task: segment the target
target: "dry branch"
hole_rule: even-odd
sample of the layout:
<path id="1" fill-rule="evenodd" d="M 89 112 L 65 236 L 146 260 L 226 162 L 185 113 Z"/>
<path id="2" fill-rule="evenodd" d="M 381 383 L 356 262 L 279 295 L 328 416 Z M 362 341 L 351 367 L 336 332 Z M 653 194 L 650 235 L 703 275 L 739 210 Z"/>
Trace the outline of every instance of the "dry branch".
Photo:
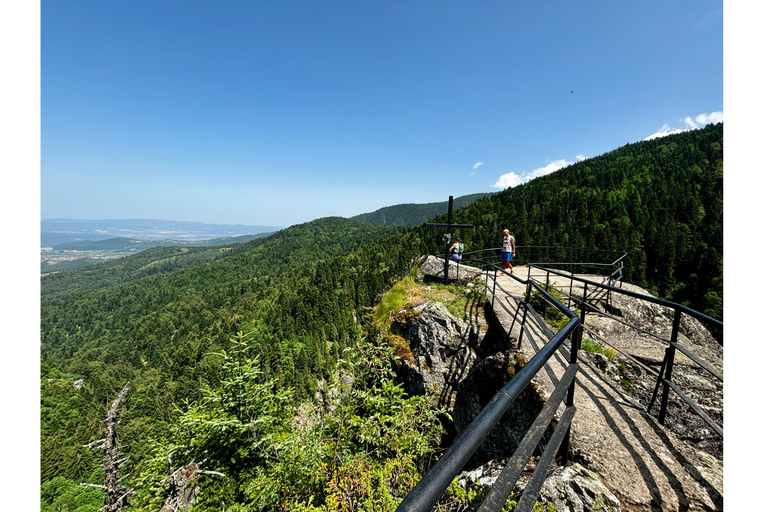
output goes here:
<path id="1" fill-rule="evenodd" d="M 123 457 L 117 442 L 117 432 L 116 427 L 120 423 L 118 414 L 120 404 L 130 390 L 129 385 L 126 384 L 112 403 L 104 421 L 107 431 L 106 437 L 92 442 L 84 446 L 96 450 L 104 450 L 103 464 L 105 476 L 104 485 L 88 484 L 79 484 L 84 486 L 105 489 L 105 503 L 102 509 L 106 512 L 120 512 L 128 507 L 128 497 L 135 492 L 132 488 L 128 488 L 120 483 L 129 475 L 119 477 L 120 469 L 130 457 Z"/>

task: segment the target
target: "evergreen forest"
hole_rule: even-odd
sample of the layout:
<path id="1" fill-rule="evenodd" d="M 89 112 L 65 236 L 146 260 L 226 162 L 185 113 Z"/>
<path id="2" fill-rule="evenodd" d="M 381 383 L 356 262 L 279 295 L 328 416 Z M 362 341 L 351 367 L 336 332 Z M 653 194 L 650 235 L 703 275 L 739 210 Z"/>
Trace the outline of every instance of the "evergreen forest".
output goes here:
<path id="1" fill-rule="evenodd" d="M 414 226 L 428 221 L 438 215 L 448 210 L 448 201 L 439 202 L 420 204 L 402 204 L 385 207 L 372 212 L 358 215 L 351 218 L 353 220 L 357 220 L 375 225 L 388 226 Z M 458 197 L 453 200 L 453 204 L 454 208 L 459 208 L 467 205 L 481 198 L 493 195 L 490 193 L 477 193 Z"/>
<path id="2" fill-rule="evenodd" d="M 322 218 L 244 243 L 206 247 L 155 247 L 132 256 L 41 277 L 41 510 L 97 511 L 104 503 L 102 460 L 101 455 L 85 445 L 104 436 L 106 410 L 127 383 L 131 389 L 122 403 L 118 437 L 128 458 L 121 471 L 131 490 L 129 510 L 159 511 L 168 500 L 170 474 L 195 462 L 202 470 L 194 510 L 391 510 L 437 458 L 444 433 L 439 420 L 445 412 L 425 397 L 406 395 L 392 373 L 393 352 L 371 327 L 374 306 L 394 283 L 415 270 L 422 256 L 446 250 L 440 229 L 423 226 L 385 226 L 353 219 Z M 548 246 L 628 252 L 625 280 L 722 320 L 723 304 L 723 124 L 628 145 L 498 193 L 484 195 L 454 211 L 454 222 L 475 225 L 460 232 L 467 249 L 500 248 L 503 229 L 508 227 L 518 242 L 518 258 L 525 262 L 527 247 Z M 328 390 L 344 384 L 346 392 L 334 397 Z M 446 213 L 427 220 L 446 223 Z"/>

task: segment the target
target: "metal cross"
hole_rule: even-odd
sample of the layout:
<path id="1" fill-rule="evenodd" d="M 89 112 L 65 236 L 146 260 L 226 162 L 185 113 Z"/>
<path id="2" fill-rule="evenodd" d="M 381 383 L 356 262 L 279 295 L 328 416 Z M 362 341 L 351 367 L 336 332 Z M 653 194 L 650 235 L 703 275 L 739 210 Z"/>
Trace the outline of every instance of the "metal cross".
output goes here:
<path id="1" fill-rule="evenodd" d="M 448 207 L 448 224 L 440 223 L 425 223 L 425 226 L 430 227 L 448 227 L 448 233 L 444 235 L 447 239 L 445 249 L 444 284 L 448 284 L 449 258 L 449 253 L 450 243 L 452 238 L 453 228 L 461 227 L 462 228 L 474 228 L 474 225 L 468 224 L 455 224 L 452 222 L 453 212 L 453 196 L 449 196 Z"/>

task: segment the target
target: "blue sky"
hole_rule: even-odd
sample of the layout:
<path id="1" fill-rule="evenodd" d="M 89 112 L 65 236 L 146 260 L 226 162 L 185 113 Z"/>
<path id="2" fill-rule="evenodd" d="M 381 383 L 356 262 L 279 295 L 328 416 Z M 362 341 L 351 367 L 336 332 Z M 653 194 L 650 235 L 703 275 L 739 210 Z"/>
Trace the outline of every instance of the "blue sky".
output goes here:
<path id="1" fill-rule="evenodd" d="M 40 153 L 42 218 L 155 218 L 232 224 L 289 225 L 331 215 L 350 216 L 398 203 L 443 201 L 452 196 L 496 190 L 661 132 L 689 128 L 698 115 L 721 121 L 723 109 L 723 3 L 710 0 L 623 2 L 609 1 L 496 2 L 411 1 L 405 2 L 164 2 L 44 1 L 41 8 L 41 97 Z"/>

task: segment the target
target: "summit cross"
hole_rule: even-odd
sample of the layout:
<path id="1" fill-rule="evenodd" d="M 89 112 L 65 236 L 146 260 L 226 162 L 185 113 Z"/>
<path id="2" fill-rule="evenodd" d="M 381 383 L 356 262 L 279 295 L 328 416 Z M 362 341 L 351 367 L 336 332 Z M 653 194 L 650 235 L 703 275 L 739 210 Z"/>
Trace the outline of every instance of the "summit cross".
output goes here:
<path id="1" fill-rule="evenodd" d="M 452 238 L 453 228 L 474 228 L 474 225 L 468 224 L 453 224 L 453 196 L 449 196 L 448 207 L 448 223 L 425 223 L 425 226 L 430 227 L 448 227 L 448 233 L 443 235 L 446 237 L 444 276 L 444 284 L 448 284 L 449 254 L 450 243 Z"/>

